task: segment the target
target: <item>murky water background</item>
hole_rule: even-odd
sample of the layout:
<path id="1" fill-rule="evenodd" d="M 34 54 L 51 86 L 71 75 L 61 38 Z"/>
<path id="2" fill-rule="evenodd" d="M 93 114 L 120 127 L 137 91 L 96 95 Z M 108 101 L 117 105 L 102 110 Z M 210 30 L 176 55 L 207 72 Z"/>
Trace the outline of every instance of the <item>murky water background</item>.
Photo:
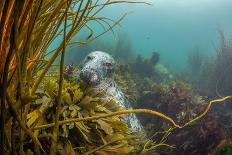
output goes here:
<path id="1" fill-rule="evenodd" d="M 232 31 L 232 19 L 231 17 L 232 1 L 228 0 L 190 0 L 186 1 L 182 0 L 152 0 L 152 6 L 136 4 L 116 5 L 105 10 L 104 10 L 103 14 L 116 19 L 125 13 L 130 12 L 126 17 L 114 31 L 116 31 L 115 36 L 110 33 L 103 36 L 100 40 L 105 43 L 116 44 L 119 35 L 123 36 L 124 42 L 128 42 L 130 43 L 134 53 L 138 53 L 146 57 L 150 56 L 152 52 L 156 51 L 161 54 L 161 62 L 170 65 L 173 70 L 181 70 L 186 69 L 186 64 L 188 53 L 196 48 L 199 48 L 200 52 L 207 56 L 215 55 L 215 50 L 219 45 L 219 37 L 218 30 L 224 31 L 226 35 L 230 35 Z M 99 25 L 94 28 L 97 30 L 102 30 Z"/>

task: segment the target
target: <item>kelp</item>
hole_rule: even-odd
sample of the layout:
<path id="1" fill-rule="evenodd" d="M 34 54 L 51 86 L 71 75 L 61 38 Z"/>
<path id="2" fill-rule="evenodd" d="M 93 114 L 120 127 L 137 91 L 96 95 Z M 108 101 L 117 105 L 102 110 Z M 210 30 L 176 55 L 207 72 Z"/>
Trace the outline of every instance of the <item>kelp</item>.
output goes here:
<path id="1" fill-rule="evenodd" d="M 67 124 L 60 125 L 59 130 L 58 146 L 62 146 L 59 153 L 65 152 L 68 150 L 77 154 L 88 154 L 96 152 L 108 154 L 112 154 L 116 153 L 127 154 L 136 151 L 135 145 L 139 145 L 138 137 L 135 136 L 120 116 L 105 118 L 82 122 L 74 122 Z M 96 92 L 85 86 L 82 82 L 68 81 L 64 81 L 62 92 L 61 103 L 60 120 L 67 120 L 75 118 L 83 118 L 105 114 L 109 114 L 115 111 L 118 111 L 122 109 L 115 101 L 111 100 L 108 101 L 104 100 L 102 96 L 105 92 Z M 56 76 L 47 76 L 42 82 L 38 94 L 41 97 L 39 101 L 33 102 L 29 113 L 27 116 L 27 126 L 32 129 L 36 129 L 39 125 L 51 123 L 54 119 L 56 106 L 56 97 L 58 93 L 58 84 Z M 41 135 L 46 135 L 48 139 L 40 139 L 41 143 L 45 144 L 49 143 L 49 134 L 51 133 L 51 129 L 42 129 L 41 131 L 35 130 L 34 134 L 37 133 L 37 137 L 41 137 Z M 44 151 L 48 153 L 49 149 Z M 137 144 L 135 143 L 137 138 Z"/>
<path id="2" fill-rule="evenodd" d="M 6 1 L 4 0 L 0 3 L 0 75 L 1 85 L 0 83 L 1 97 L 1 154 L 5 153 L 16 153 L 16 150 L 20 150 L 20 155 L 24 152 L 23 148 L 27 135 L 35 142 L 35 152 L 40 155 L 41 145 L 37 139 L 26 125 L 26 117 L 30 108 L 32 101 L 39 98 L 35 94 L 40 84 L 55 60 L 62 52 L 67 45 L 74 43 L 78 45 L 88 42 L 100 36 L 109 31 L 121 21 L 124 16 L 117 21 L 114 21 L 106 17 L 97 16 L 105 7 L 112 4 L 119 3 L 114 1 L 85 0 L 37 0 L 25 0 L 21 1 L 11 0 Z M 5 125 L 9 125 L 7 127 L 13 126 L 12 132 L 19 131 L 20 139 L 20 147 L 15 147 L 15 135 L 11 134 L 11 138 L 9 141 L 9 136 L 5 136 L 4 132 L 8 132 Z M 93 21 L 101 24 L 104 28 L 103 32 L 99 34 L 95 34 L 93 30 L 87 23 Z M 89 33 L 85 40 L 73 40 L 71 39 L 84 29 L 86 29 Z M 50 49 L 52 43 L 63 36 L 64 39 L 53 48 L 55 49 Z M 62 73 L 60 73 L 61 77 L 62 82 Z M 130 1 L 122 1 L 122 3 Z M 58 89 L 62 90 L 62 86 Z M 49 57 L 46 56 L 50 53 Z M 63 68 L 61 63 L 61 68 Z"/>
<path id="3" fill-rule="evenodd" d="M 229 97 L 217 100 L 212 100 L 205 110 L 199 116 L 195 116 L 195 118 L 191 118 L 188 122 L 181 125 L 177 124 L 174 120 L 158 112 L 146 109 L 123 110 L 120 107 L 114 108 L 118 106 L 116 102 L 110 101 L 106 102 L 103 100 L 101 100 L 104 93 L 97 94 L 97 98 L 88 96 L 86 96 L 83 92 L 94 95 L 94 91 L 86 90 L 81 92 L 81 88 L 74 83 L 70 85 L 70 82 L 68 85 L 64 84 L 64 86 L 68 88 L 68 91 L 65 90 L 63 98 L 66 105 L 61 106 L 64 107 L 72 112 L 63 111 L 63 115 L 64 121 L 60 121 L 59 124 L 67 132 L 74 128 L 76 123 L 80 124 L 75 127 L 81 127 L 80 132 L 84 135 L 77 135 L 78 131 L 74 132 L 77 137 L 81 137 L 87 141 L 75 140 L 85 145 L 88 141 L 92 146 L 96 146 L 88 151 L 86 152 L 90 152 L 97 149 L 102 149 L 102 147 L 106 145 L 112 148 L 112 144 L 103 144 L 99 146 L 92 144 L 90 140 L 103 139 L 95 136 L 97 136 L 99 132 L 94 132 L 92 129 L 97 127 L 93 127 L 90 122 L 97 123 L 105 134 L 112 134 L 117 135 L 118 127 L 124 126 L 123 128 L 127 130 L 121 130 L 123 134 L 128 134 L 128 129 L 124 121 L 124 125 L 120 124 L 121 121 L 117 121 L 117 118 L 110 119 L 110 116 L 116 116 L 120 114 L 125 114 L 130 112 L 149 113 L 160 117 L 165 119 L 173 125 L 173 127 L 170 127 L 167 131 L 163 132 L 160 139 L 160 132 L 156 133 L 150 139 L 156 139 L 155 141 L 149 140 L 144 144 L 140 139 L 140 144 L 134 144 L 131 146 L 137 148 L 130 151 L 132 152 L 140 150 L 140 153 L 147 153 L 156 152 L 160 147 L 175 148 L 174 146 L 166 144 L 167 138 L 175 129 L 180 128 L 184 128 L 190 125 L 201 118 L 205 116 L 208 111 L 213 103 L 215 103 L 231 98 Z M 54 126 L 54 123 L 44 125 L 39 125 L 33 129 L 45 129 Z M 57 85 L 57 81 L 53 81 L 53 84 L 45 84 L 45 86 L 49 85 L 51 86 Z M 50 92 L 57 92 L 56 87 L 51 87 L 48 89 L 52 88 L 55 90 Z M 108 119 L 113 120 L 115 123 L 106 124 L 109 123 Z M 82 108 L 84 113 L 82 115 L 78 114 L 78 111 L 82 111 Z M 115 152 L 106 151 L 111 155 Z M 87 134 L 91 131 L 93 137 Z M 125 153 L 120 148 L 118 152 Z M 75 101 L 75 104 L 69 104 Z M 114 110 L 108 110 L 113 107 Z M 84 127 L 85 123 L 88 127 Z M 100 144 L 99 140 L 96 144 Z M 73 136 L 67 139 L 70 140 Z M 110 126 L 114 124 L 116 126 Z M 66 127 L 67 124 L 70 127 Z M 142 149 L 141 145 L 144 145 Z M 73 86 L 75 89 L 72 90 Z M 84 121 L 83 124 L 80 122 Z M 89 136 L 92 138 L 87 138 Z M 133 138 L 138 138 L 137 136 Z M 99 108 L 101 109 L 99 112 Z M 67 133 L 63 135 L 67 135 Z M 129 136 L 133 136 L 133 134 Z"/>
<path id="4" fill-rule="evenodd" d="M 124 15 L 116 21 L 98 15 L 106 6 L 118 3 L 133 3 L 142 1 L 125 0 L 127 1 L 111 0 L 100 1 L 98 0 L 24 0 L 20 1 L 14 0 L 2 0 L 0 4 L 0 54 L 1 126 L 1 154 L 34 154 L 48 153 L 53 154 L 59 153 L 78 154 L 91 154 L 95 152 L 113 154 L 126 154 L 137 151 L 136 137 L 132 134 L 126 123 L 122 121 L 119 115 L 130 113 L 148 113 L 162 118 L 168 121 L 176 128 L 182 128 L 203 117 L 207 112 L 213 103 L 230 99 L 230 96 L 217 100 L 211 102 L 204 113 L 184 125 L 177 124 L 173 119 L 159 112 L 146 109 L 120 109 L 116 103 L 112 101 L 106 102 L 101 101 L 101 94 L 94 94 L 86 88 L 79 87 L 77 83 L 68 82 L 64 81 L 64 62 L 65 48 L 71 44 L 81 45 L 99 37 L 113 29 L 126 15 Z M 48 73 L 56 59 L 61 54 L 61 60 L 59 66 L 59 72 L 54 75 Z M 103 32 L 99 34 L 95 34 L 89 23 L 91 21 L 99 23 L 103 28 Z M 89 31 L 85 40 L 73 40 L 74 36 L 77 36 L 83 30 Z M 61 39 L 61 43 L 57 43 L 53 49 L 51 49 L 53 42 Z M 150 148 L 156 148 L 165 144 L 160 143 Z"/>
<path id="5" fill-rule="evenodd" d="M 158 83 L 153 79 L 146 80 L 138 77 L 135 78 L 133 74 L 128 71 L 122 72 L 125 68 L 121 68 L 119 73 L 120 77 L 119 82 L 120 86 L 124 88 L 128 94 L 127 87 L 131 85 L 137 85 L 135 91 L 140 91 L 135 102 L 134 107 L 139 108 L 143 108 L 157 110 L 167 115 L 180 124 L 190 121 L 190 123 L 181 130 L 176 129 L 171 126 L 157 117 L 150 117 L 149 115 L 141 114 L 138 115 L 141 121 L 141 122 L 150 138 L 151 139 L 144 144 L 143 152 L 147 152 L 151 154 L 157 153 L 174 154 L 186 153 L 193 154 L 197 154 L 200 152 L 205 152 L 202 154 L 205 154 L 213 149 L 220 143 L 230 139 L 229 128 L 228 129 L 228 134 L 226 135 L 224 130 L 230 119 L 226 118 L 218 119 L 218 116 L 227 115 L 223 110 L 223 105 L 218 106 L 223 113 L 216 114 L 216 110 L 209 110 L 207 100 L 209 100 L 195 92 L 191 85 L 183 81 L 176 81 L 170 80 L 169 83 Z M 198 121 L 194 121 L 195 118 L 206 109 L 208 109 L 204 116 Z M 134 82 L 131 84 L 131 80 L 127 78 L 128 76 L 133 78 Z M 140 84 L 144 87 L 139 87 Z M 227 110 L 229 112 L 228 107 Z"/>

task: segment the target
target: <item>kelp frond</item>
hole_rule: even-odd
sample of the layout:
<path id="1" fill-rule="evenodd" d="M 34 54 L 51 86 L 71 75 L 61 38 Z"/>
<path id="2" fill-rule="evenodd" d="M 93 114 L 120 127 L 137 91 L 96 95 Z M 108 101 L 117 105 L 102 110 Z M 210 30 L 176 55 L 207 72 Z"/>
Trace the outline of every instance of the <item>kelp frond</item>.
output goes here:
<path id="1" fill-rule="evenodd" d="M 23 147 L 25 140 L 29 137 L 35 142 L 36 154 L 40 153 L 39 144 L 27 126 L 26 117 L 30 109 L 32 100 L 36 100 L 35 96 L 38 88 L 50 68 L 57 57 L 62 54 L 66 46 L 72 42 L 72 38 L 80 33 L 84 29 L 90 32 L 83 42 L 87 43 L 92 40 L 111 30 L 121 19 L 113 24 L 109 22 L 108 18 L 99 16 L 97 15 L 107 6 L 113 4 L 112 2 L 105 0 L 106 1 L 92 0 L 24 0 L 20 1 L 14 0 L 4 0 L 0 2 L 0 68 L 1 112 L 1 154 L 16 152 L 17 147 L 14 147 L 15 136 L 12 132 L 12 136 L 6 135 L 4 134 L 7 133 L 5 125 L 15 126 L 20 125 L 20 128 L 14 128 L 20 134 L 20 147 L 19 145 L 20 154 L 24 153 Z M 88 24 L 89 21 L 94 21 L 102 24 L 105 28 L 101 34 L 96 34 Z M 52 43 L 63 38 L 62 41 L 51 48 Z M 81 41 L 74 41 L 76 45 L 81 45 Z M 59 81 L 62 81 L 62 74 Z M 50 52 L 50 56 L 46 55 Z M 62 87 L 60 87 L 61 93 L 62 91 Z"/>
<path id="2" fill-rule="evenodd" d="M 167 146 L 164 143 L 167 136 L 174 128 L 183 128 L 204 117 L 209 110 L 212 104 L 224 101 L 232 98 L 230 96 L 214 100 L 210 102 L 206 109 L 202 114 L 183 125 L 180 125 L 171 118 L 159 112 L 146 109 L 140 109 L 122 110 L 112 101 L 103 104 L 99 99 L 102 96 L 94 97 L 86 95 L 79 87 L 72 83 L 66 82 L 63 79 L 65 49 L 67 45 L 72 44 L 81 45 L 93 40 L 112 30 L 127 14 L 115 21 L 106 17 L 97 16 L 107 6 L 119 3 L 138 3 L 151 4 L 144 1 L 136 0 L 41 0 L 2 0 L 0 3 L 0 91 L 1 107 L 1 133 L 0 154 L 14 154 L 18 152 L 25 155 L 25 149 L 32 150 L 34 149 L 36 154 L 47 153 L 45 147 L 40 143 L 41 139 L 49 143 L 52 138 L 52 147 L 48 149 L 51 154 L 56 154 L 58 147 L 62 147 L 67 152 L 74 154 L 76 152 L 70 139 L 65 139 L 65 143 L 58 143 L 60 137 L 68 136 L 68 131 L 74 129 L 83 138 L 77 146 L 77 150 L 82 153 L 90 154 L 98 151 L 102 152 L 119 153 L 127 154 L 133 152 L 135 148 L 131 144 L 136 138 L 131 133 L 125 122 L 121 120 L 119 115 L 131 113 L 148 113 L 152 115 L 160 117 L 172 124 L 173 128 L 167 133 L 159 144 L 151 146 L 151 150 L 161 146 Z M 46 79 L 49 70 L 59 55 L 61 55 L 61 59 L 59 76 L 54 76 L 52 80 Z M 96 34 L 89 24 L 91 20 L 103 26 L 103 32 Z M 87 30 L 88 34 L 85 40 L 73 40 L 83 29 Z M 52 42 L 61 40 L 51 49 Z M 61 125 L 63 134 L 57 129 Z M 53 132 L 47 128 L 54 127 Z M 15 141 L 20 141 L 17 145 Z M 31 142 L 33 145 L 28 146 Z M 57 88 L 57 80 L 59 84 Z M 64 107 L 61 103 L 65 103 Z"/>
<path id="3" fill-rule="evenodd" d="M 191 120 L 183 125 L 180 125 L 176 123 L 173 119 L 165 115 L 164 114 L 157 111 L 146 109 L 132 109 L 122 110 L 115 112 L 113 112 L 109 114 L 97 116 L 88 117 L 82 118 L 78 118 L 66 120 L 60 121 L 59 124 L 60 125 L 76 122 L 85 121 L 94 120 L 102 118 L 112 117 L 114 116 L 126 114 L 133 113 L 145 113 L 149 114 L 162 118 L 173 125 L 174 128 L 180 128 L 180 129 L 185 127 L 200 119 L 205 116 L 210 109 L 211 105 L 215 103 L 219 103 L 225 101 L 229 99 L 232 99 L 232 96 L 227 96 L 219 99 L 211 100 L 204 112 L 195 118 Z M 35 128 L 36 129 L 49 128 L 54 126 L 55 124 L 56 123 L 52 123 L 50 124 L 42 125 Z"/>

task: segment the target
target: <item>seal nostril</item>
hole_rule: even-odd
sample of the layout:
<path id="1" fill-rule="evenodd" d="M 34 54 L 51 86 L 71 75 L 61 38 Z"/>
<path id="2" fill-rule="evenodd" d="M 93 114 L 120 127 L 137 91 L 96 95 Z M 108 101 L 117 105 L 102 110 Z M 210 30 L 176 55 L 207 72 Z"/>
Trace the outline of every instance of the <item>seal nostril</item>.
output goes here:
<path id="1" fill-rule="evenodd" d="M 86 79 L 86 75 L 82 70 L 79 75 L 79 77 L 81 80 L 85 80 Z"/>
<path id="2" fill-rule="evenodd" d="M 83 72 L 80 72 L 79 75 L 80 78 L 83 78 Z"/>

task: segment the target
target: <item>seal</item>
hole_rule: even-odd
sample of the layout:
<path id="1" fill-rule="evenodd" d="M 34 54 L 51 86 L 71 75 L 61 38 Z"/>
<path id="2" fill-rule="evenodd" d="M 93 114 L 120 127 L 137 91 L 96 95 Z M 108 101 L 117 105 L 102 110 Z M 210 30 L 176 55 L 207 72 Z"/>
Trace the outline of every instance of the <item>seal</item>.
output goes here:
<path id="1" fill-rule="evenodd" d="M 80 72 L 79 77 L 79 78 L 98 91 L 102 91 L 106 92 L 105 98 L 103 99 L 111 100 L 113 100 L 112 99 L 122 107 L 128 109 L 132 109 L 132 107 L 128 100 L 123 93 L 117 84 L 114 77 L 115 73 L 115 61 L 112 56 L 111 56 L 107 53 L 100 51 L 94 51 L 87 55 L 83 62 L 83 67 Z M 129 127 L 133 129 L 135 131 L 142 131 L 143 129 L 142 125 L 138 119 L 135 114 L 131 113 L 132 114 L 128 114 L 123 117 L 127 123 Z"/>

